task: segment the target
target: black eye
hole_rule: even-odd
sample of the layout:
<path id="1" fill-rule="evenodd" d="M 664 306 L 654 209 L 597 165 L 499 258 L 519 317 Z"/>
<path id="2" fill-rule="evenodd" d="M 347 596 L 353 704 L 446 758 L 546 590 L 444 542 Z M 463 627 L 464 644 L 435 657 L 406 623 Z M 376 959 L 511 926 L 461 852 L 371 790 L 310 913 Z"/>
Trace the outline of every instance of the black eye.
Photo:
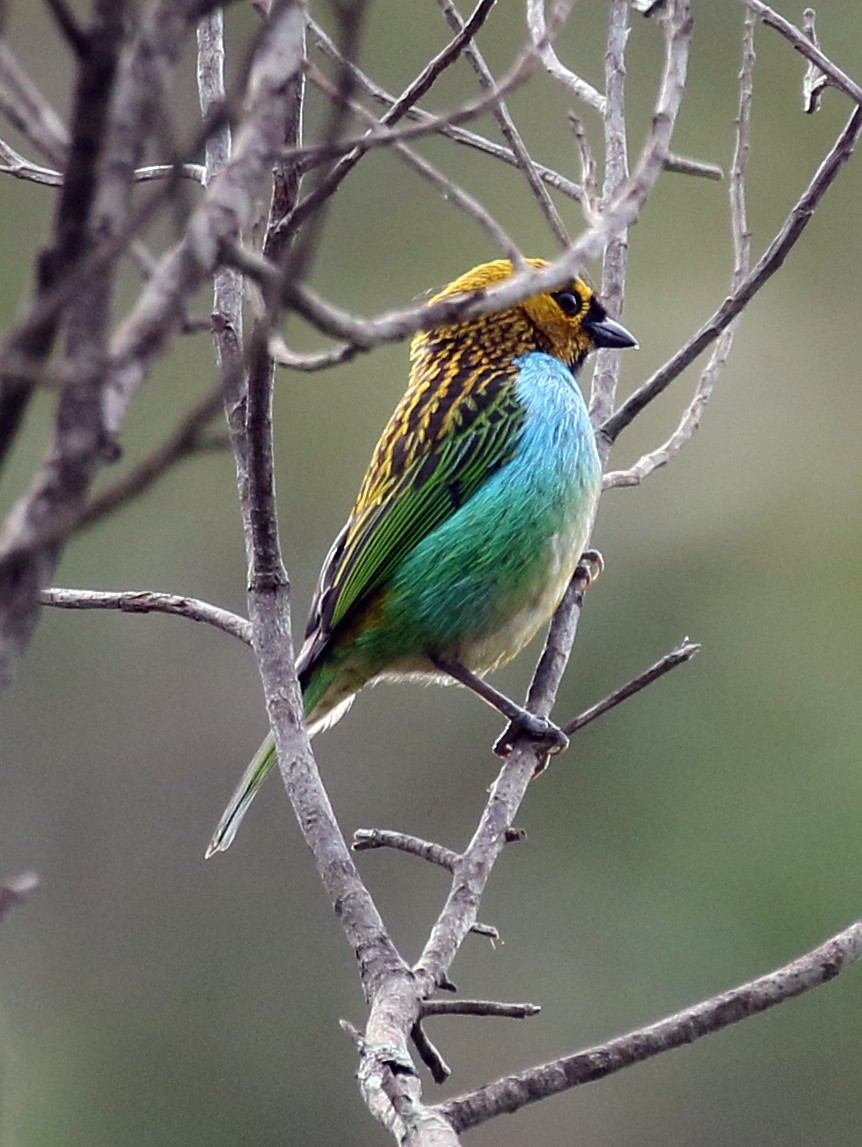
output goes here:
<path id="1" fill-rule="evenodd" d="M 572 289 L 568 289 L 556 293 L 552 296 L 567 317 L 574 317 L 579 314 L 582 308 L 582 300 L 578 292 Z"/>

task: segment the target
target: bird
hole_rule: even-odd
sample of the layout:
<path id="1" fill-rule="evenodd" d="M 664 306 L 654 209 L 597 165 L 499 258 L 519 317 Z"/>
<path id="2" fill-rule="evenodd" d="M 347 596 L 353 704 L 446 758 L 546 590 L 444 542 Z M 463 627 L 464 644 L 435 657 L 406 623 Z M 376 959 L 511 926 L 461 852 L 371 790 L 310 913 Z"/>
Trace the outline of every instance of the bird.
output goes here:
<path id="1" fill-rule="evenodd" d="M 297 666 L 309 736 L 339 721 L 363 686 L 383 680 L 415 680 L 465 684 L 535 736 L 554 733 L 554 727 L 511 702 L 482 678 L 512 660 L 551 616 L 563 597 L 589 538 L 601 488 L 601 466 L 589 415 L 575 376 L 587 356 L 595 349 L 637 347 L 635 339 L 608 311 L 585 279 L 576 276 L 558 290 L 540 293 L 501 311 L 420 331 L 411 342 L 409 382 L 376 447 L 348 520 L 333 542 L 320 573 Z M 247 768 L 215 830 L 206 855 L 228 849 L 255 794 L 278 758 L 271 733 Z M 509 259 L 478 265 L 446 285 L 431 302 L 486 290 L 507 280 L 516 270 Z M 534 257 L 525 262 L 538 271 L 550 264 Z"/>

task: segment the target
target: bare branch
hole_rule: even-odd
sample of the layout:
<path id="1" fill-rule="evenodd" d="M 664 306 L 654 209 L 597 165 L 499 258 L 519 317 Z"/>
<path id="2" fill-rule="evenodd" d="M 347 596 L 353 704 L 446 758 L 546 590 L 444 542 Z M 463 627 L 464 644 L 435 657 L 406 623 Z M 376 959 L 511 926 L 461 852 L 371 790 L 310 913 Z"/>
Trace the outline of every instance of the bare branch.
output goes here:
<path id="1" fill-rule="evenodd" d="M 458 853 L 441 845 L 406 834 L 389 830 L 360 828 L 355 831 L 351 847 L 354 852 L 387 848 L 395 849 L 418 857 L 452 872 L 462 857 Z"/>
<path id="2" fill-rule="evenodd" d="M 605 54 L 606 104 L 603 120 L 605 148 L 605 175 L 601 206 L 604 210 L 625 184 L 629 174 L 625 104 L 625 87 L 626 73 L 625 54 L 629 31 L 629 9 L 627 0 L 612 0 Z M 628 258 L 628 228 L 622 226 L 611 235 L 603 254 L 602 295 L 614 315 L 622 315 L 624 306 L 624 292 Z M 621 367 L 621 354 L 620 350 L 604 349 L 597 355 L 591 383 L 590 416 L 595 426 L 603 421 L 613 412 Z"/>
<path id="3" fill-rule="evenodd" d="M 719 165 L 673 154 L 669 154 L 665 163 L 665 169 L 670 172 L 718 181 L 724 179 L 724 172 Z"/>
<path id="4" fill-rule="evenodd" d="M 606 1043 L 502 1079 L 440 1105 L 439 1110 L 451 1122 L 459 1133 L 504 1113 L 512 1113 L 526 1105 L 582 1084 L 606 1077 L 623 1068 L 692 1042 L 704 1036 L 764 1011 L 830 981 L 862 957 L 862 920 L 798 959 L 768 974 L 694 1006 L 647 1027 L 635 1030 Z"/>
<path id="5" fill-rule="evenodd" d="M 493 112 L 503 134 L 552 232 L 564 250 L 568 245 L 568 235 L 564 224 L 556 208 L 538 174 L 535 165 L 511 116 L 501 96 L 493 105 Z M 494 77 L 471 36 L 465 46 L 464 54 L 473 67 L 484 91 L 490 94 L 499 90 Z M 438 0 L 450 26 L 457 31 L 464 32 L 465 24 L 452 0 Z M 550 46 L 546 33 L 539 39 L 540 44 Z"/>
<path id="6" fill-rule="evenodd" d="M 501 251 L 516 265 L 523 263 L 523 257 L 514 241 L 479 201 L 406 144 L 394 140 L 391 150 L 443 194 L 443 198 L 452 203 L 482 227 Z M 334 98 L 337 94 L 324 78 L 311 71 L 308 78 Z M 357 117 L 367 122 L 376 123 L 374 116 L 357 103 L 351 101 L 350 105 Z"/>
<path id="7" fill-rule="evenodd" d="M 531 1003 L 506 1003 L 483 1000 L 460 999 L 462 1000 L 428 1000 L 423 1003 L 421 1011 L 422 1017 L 450 1015 L 520 1019 L 530 1018 L 541 1013 L 541 1006 Z"/>
<path id="8" fill-rule="evenodd" d="M 385 313 L 373 319 L 361 319 L 326 302 L 305 285 L 284 284 L 289 303 L 321 331 L 353 344 L 358 349 L 367 350 L 385 342 L 401 340 L 419 330 L 480 317 L 515 305 L 534 293 L 555 290 L 583 268 L 584 264 L 601 254 L 610 236 L 632 223 L 663 170 L 684 89 L 690 46 L 691 25 L 687 0 L 673 0 L 673 16 L 667 25 L 665 69 L 653 119 L 653 126 L 635 170 L 601 216 L 567 251 L 542 271 L 520 271 L 500 285 L 486 291 Z"/>
<path id="9" fill-rule="evenodd" d="M 734 258 L 731 293 L 739 289 L 750 269 L 751 237 L 748 225 L 745 191 L 745 176 L 750 145 L 753 86 L 755 14 L 748 11 L 744 22 L 742 63 L 739 75 L 739 97 L 735 146 L 729 184 L 730 211 Z M 673 434 L 665 443 L 640 458 L 629 470 L 606 473 L 603 488 L 636 485 L 656 469 L 665 465 L 683 449 L 699 428 L 702 416 L 730 353 L 741 316 L 736 316 L 718 337 L 707 365 L 701 375 L 692 398 Z"/>
<path id="10" fill-rule="evenodd" d="M 171 614 L 207 624 L 243 641 L 247 645 L 251 645 L 251 627 L 246 619 L 209 603 L 185 596 L 154 591 L 108 591 L 82 590 L 53 587 L 41 591 L 40 598 L 42 604 L 63 609 L 84 610 L 117 610 L 128 613 L 148 613 L 155 612 Z"/>
<path id="11" fill-rule="evenodd" d="M 549 38 L 545 12 L 545 0 L 527 0 L 527 21 L 531 39 L 539 57 L 549 74 L 581 100 L 604 116 L 606 108 L 606 98 L 591 85 L 576 74 L 560 61 Z"/>
<path id="12" fill-rule="evenodd" d="M 742 0 L 746 5 L 761 18 L 764 24 L 776 30 L 807 60 L 818 67 L 828 78 L 832 85 L 840 90 L 858 105 L 862 107 L 862 87 L 854 81 L 817 47 L 806 34 L 761 0 Z"/>
<path id="13" fill-rule="evenodd" d="M 599 433 L 611 444 L 645 407 L 667 388 L 670 384 L 710 343 L 714 341 L 780 267 L 810 221 L 820 201 L 854 151 L 862 126 L 862 108 L 857 107 L 816 173 L 764 254 L 740 285 L 689 340 L 602 425 Z"/>
<path id="14" fill-rule="evenodd" d="M 433 124 L 436 133 L 463 145 L 516 167 L 518 163 L 517 157 L 506 147 L 416 107 L 411 107 L 405 113 L 405 118 L 427 125 Z M 582 198 L 582 189 L 567 177 L 556 171 L 534 161 L 534 167 L 539 176 L 548 186 L 577 201 Z M 388 108 L 395 104 L 397 98 L 382 88 L 353 63 L 345 62 L 351 69 L 356 84 L 377 102 Z M 333 42 L 314 21 L 310 20 L 309 25 L 321 50 L 332 59 L 343 60 Z"/>
<path id="15" fill-rule="evenodd" d="M 680 645 L 626 684 L 586 710 L 562 729 L 568 735 L 572 735 L 606 713 L 653 683 L 673 669 L 687 662 L 701 650 L 701 644 L 691 642 L 686 638 Z"/>
<path id="16" fill-rule="evenodd" d="M 306 217 L 331 195 L 371 146 L 392 140 L 391 133 L 380 130 L 398 122 L 418 100 L 423 97 L 441 74 L 456 60 L 471 37 L 485 20 L 495 0 L 480 0 L 476 8 L 464 26 L 444 49 L 434 57 L 381 118 L 379 127 L 362 138 L 346 143 L 347 152 L 313 191 L 300 201 L 283 227 L 295 231 Z M 414 134 L 425 134 L 426 130 L 435 131 L 433 118 L 424 124 L 414 125 L 418 130 Z M 513 83 L 519 78 L 522 68 L 519 63 L 510 75 Z M 469 118 L 475 111 L 462 106 L 458 114 L 466 113 L 464 118 Z"/>

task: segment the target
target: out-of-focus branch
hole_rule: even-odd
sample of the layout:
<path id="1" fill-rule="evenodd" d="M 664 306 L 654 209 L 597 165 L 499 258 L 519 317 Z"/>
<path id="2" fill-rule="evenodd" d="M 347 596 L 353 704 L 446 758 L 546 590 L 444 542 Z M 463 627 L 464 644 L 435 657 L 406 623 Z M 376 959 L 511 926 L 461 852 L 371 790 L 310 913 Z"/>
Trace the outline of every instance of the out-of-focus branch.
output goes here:
<path id="1" fill-rule="evenodd" d="M 247 620 L 222 608 L 187 596 L 154 591 L 100 591 L 50 587 L 41 592 L 40 597 L 42 604 L 63 609 L 82 610 L 116 610 L 128 613 L 150 613 L 155 612 L 171 614 L 207 624 L 243 641 L 247 645 L 251 645 L 251 627 Z"/>
<path id="2" fill-rule="evenodd" d="M 23 873 L 14 877 L 7 878 L 0 887 L 0 922 L 12 906 L 19 903 L 39 886 L 39 876 L 33 871 Z"/>
<path id="3" fill-rule="evenodd" d="M 185 415 L 168 438 L 132 468 L 126 475 L 91 499 L 80 513 L 71 530 L 78 531 L 93 525 L 148 490 L 169 472 L 174 465 L 194 455 L 208 451 L 211 447 L 211 440 L 206 437 L 205 432 L 221 408 L 221 396 L 218 389 L 210 392 Z"/>
<path id="4" fill-rule="evenodd" d="M 606 1043 L 503 1078 L 440 1105 L 440 1110 L 459 1133 L 497 1116 L 512 1113 L 526 1105 L 577 1086 L 600 1079 L 626 1067 L 688 1043 L 796 997 L 835 978 L 862 957 L 862 920 L 798 959 L 766 975 L 704 1001 L 652 1025 L 628 1033 Z"/>
<path id="5" fill-rule="evenodd" d="M 21 66 L 8 44 L 0 41 L 0 111 L 19 132 L 44 156 L 59 168 L 65 167 L 69 138 L 67 130 L 61 119 L 40 90 Z"/>
<path id="6" fill-rule="evenodd" d="M 123 190 L 126 171 L 136 166 L 146 134 L 146 116 L 127 118 L 120 132 L 117 126 L 141 77 L 122 66 L 140 59 L 141 44 L 147 40 L 147 65 L 158 70 L 157 94 L 183 48 L 182 29 L 189 27 L 185 3 L 157 0 L 135 39 L 127 45 L 121 11 L 113 3 L 95 3 L 93 20 L 87 31 L 87 48 L 79 58 L 68 160 L 63 166 L 64 182 L 56 201 L 53 244 L 39 263 L 38 284 L 30 311 L 6 341 L 0 394 L 0 440 L 12 440 L 30 392 L 25 379 L 18 378 L 6 363 L 21 358 L 36 375 L 52 351 L 62 322 L 66 336 L 65 359 L 77 380 L 65 386 L 58 403 L 53 444 L 28 494 L 13 508 L 0 533 L 0 686 L 9 682 L 13 662 L 26 646 L 39 615 L 39 592 L 54 570 L 64 539 L 77 520 L 99 468 L 117 452 L 106 422 L 103 400 L 107 338 L 116 267 L 105 265 L 103 275 L 78 278 L 102 238 L 123 228 L 129 199 Z M 184 307 L 176 308 L 182 323 Z"/>

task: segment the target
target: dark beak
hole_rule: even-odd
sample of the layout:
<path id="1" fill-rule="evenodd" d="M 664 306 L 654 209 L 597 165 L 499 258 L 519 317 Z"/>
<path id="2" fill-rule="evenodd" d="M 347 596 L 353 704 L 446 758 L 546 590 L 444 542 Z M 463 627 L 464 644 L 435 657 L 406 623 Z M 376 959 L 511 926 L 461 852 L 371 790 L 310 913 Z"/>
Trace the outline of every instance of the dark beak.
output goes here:
<path id="1" fill-rule="evenodd" d="M 597 348 L 637 348 L 639 344 L 625 327 L 605 315 L 595 321 L 587 320 L 586 327 Z"/>

